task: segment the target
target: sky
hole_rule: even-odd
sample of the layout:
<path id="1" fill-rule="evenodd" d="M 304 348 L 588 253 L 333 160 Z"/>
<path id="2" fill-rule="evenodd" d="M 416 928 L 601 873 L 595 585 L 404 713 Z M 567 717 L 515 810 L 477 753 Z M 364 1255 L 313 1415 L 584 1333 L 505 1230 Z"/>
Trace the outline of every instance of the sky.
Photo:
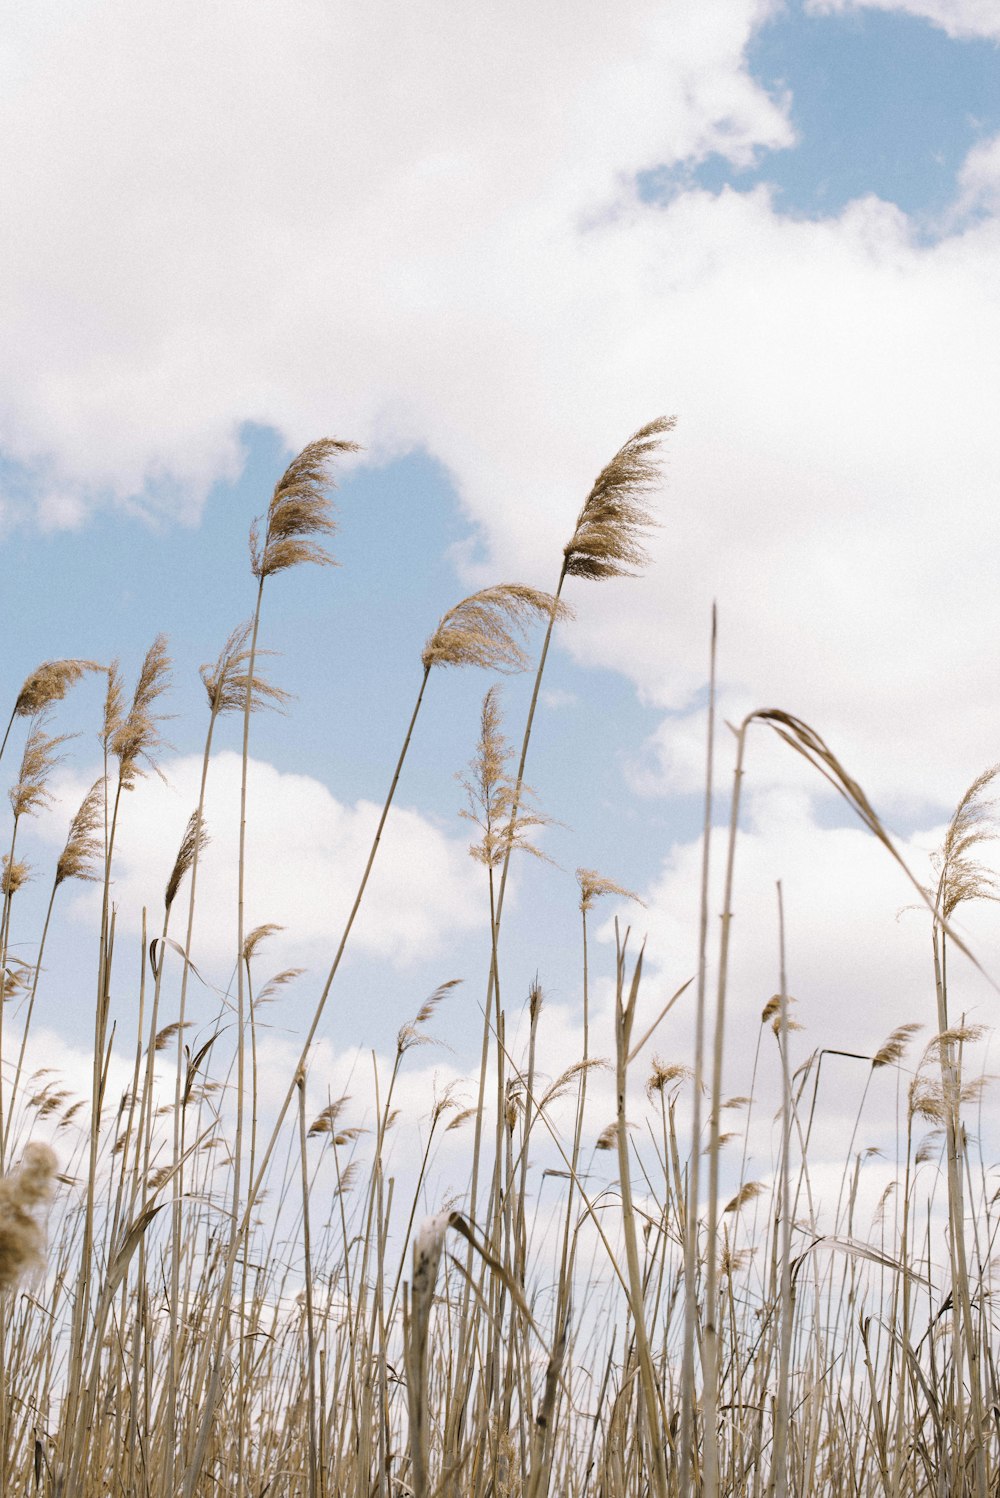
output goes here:
<path id="1" fill-rule="evenodd" d="M 551 864 L 516 869 L 504 937 L 504 986 L 515 1017 L 537 971 L 550 1004 L 553 1070 L 579 1047 L 580 927 L 573 870 L 589 866 L 637 891 L 647 907 L 608 904 L 598 946 L 606 1007 L 615 911 L 649 941 L 648 1013 L 694 971 L 711 605 L 719 607 L 719 720 L 777 705 L 813 723 L 868 792 L 921 880 L 958 796 L 1000 753 L 995 681 L 997 494 L 1000 475 L 1000 14 L 992 0 L 641 0 L 484 4 L 469 18 L 441 0 L 354 6 L 334 0 L 218 4 L 34 0 L 7 5 L 1 23 L 0 532 L 10 627 L 1 670 L 8 700 L 43 658 L 118 658 L 132 675 L 156 631 L 167 632 L 176 668 L 164 774 L 137 789 L 124 820 L 116 888 L 122 948 L 157 904 L 194 797 L 206 712 L 197 672 L 254 605 L 245 534 L 293 452 L 320 435 L 363 445 L 338 471 L 336 569 L 300 569 L 267 584 L 262 638 L 273 678 L 295 695 L 287 714 L 256 718 L 251 742 L 249 919 L 281 922 L 274 959 L 309 969 L 274 1025 L 277 1048 L 300 1025 L 323 978 L 420 681 L 420 648 L 441 614 L 469 591 L 500 580 L 554 587 L 564 545 L 595 474 L 637 426 L 672 413 L 648 572 L 616 583 L 573 582 L 546 680 L 527 775 L 553 824 L 542 837 Z M 750 744 L 738 878 L 732 1033 L 737 1071 L 777 979 L 775 881 L 787 900 L 789 980 L 809 1047 L 876 1048 L 894 1023 L 933 1018 L 927 932 L 907 881 L 817 780 L 761 731 Z M 440 672 L 432 686 L 352 951 L 324 1029 L 324 1066 L 341 1069 L 369 1046 L 388 1054 L 398 1027 L 441 980 L 465 979 L 442 1013 L 450 1060 L 422 1056 L 420 1077 L 471 1064 L 488 958 L 482 874 L 468 857 L 460 776 L 474 751 L 483 675 Z M 100 686 L 93 679 L 59 707 L 59 731 L 78 732 L 57 775 L 55 800 L 24 843 L 38 874 L 15 918 L 13 940 L 30 953 L 66 821 L 96 772 Z M 199 960 L 223 989 L 236 937 L 227 855 L 235 843 L 239 737 L 228 723 L 213 767 Z M 85 1045 L 90 999 L 79 994 L 78 953 L 94 928 L 94 896 L 70 891 L 40 1000 L 44 1022 L 67 1047 Z M 680 1009 L 658 1039 L 666 1053 L 688 1054 L 691 1014 Z M 970 969 L 960 1001 L 989 1020 L 996 996 Z M 719 732 L 717 825 L 724 826 L 733 740 Z M 519 741 L 527 686 L 503 686 L 507 736 Z M 988 910 L 968 917 L 988 956 L 997 931 Z M 861 1076 L 831 1099 L 832 1130 L 860 1091 Z M 123 1015 L 135 979 L 121 971 Z"/>

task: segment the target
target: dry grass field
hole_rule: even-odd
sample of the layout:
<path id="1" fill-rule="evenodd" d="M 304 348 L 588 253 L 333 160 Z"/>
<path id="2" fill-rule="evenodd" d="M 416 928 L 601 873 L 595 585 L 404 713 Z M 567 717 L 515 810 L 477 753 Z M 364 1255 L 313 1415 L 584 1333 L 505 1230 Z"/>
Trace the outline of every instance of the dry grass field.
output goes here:
<path id="1" fill-rule="evenodd" d="M 922 1033 L 905 1025 L 857 1063 L 873 1081 L 892 1074 L 900 1102 L 899 1173 L 875 1230 L 856 1213 L 861 1140 L 844 1141 L 842 1193 L 833 1220 L 815 1215 L 810 1161 L 823 1104 L 821 1053 L 793 1066 L 783 949 L 774 954 L 780 984 L 761 1014 L 760 1047 L 778 1058 L 779 1095 L 730 1099 L 724 1094 L 728 963 L 744 746 L 752 733 L 772 734 L 838 791 L 890 860 L 899 857 L 874 808 L 815 729 L 783 711 L 758 712 L 736 727 L 736 779 L 716 786 L 706 744 L 706 830 L 719 807 L 729 826 L 706 836 L 697 973 L 675 1001 L 694 1035 L 693 1066 L 661 1058 L 657 1015 L 643 1006 L 643 950 L 621 927 L 612 968 L 614 1033 L 592 1034 L 594 910 L 630 893 L 592 870 L 579 870 L 581 1053 L 554 1078 L 546 1064 L 543 991 L 530 992 L 527 1035 L 510 1044 L 501 934 L 510 861 L 532 856 L 544 817 L 528 788 L 531 728 L 552 637 L 567 609 L 566 586 L 641 572 L 662 443 L 670 421 L 640 429 L 598 477 L 560 560 L 553 593 L 503 584 L 472 594 L 444 616 L 423 649 L 423 679 L 349 918 L 331 937 L 330 970 L 273 1108 L 261 1106 L 260 1010 L 296 978 L 294 969 L 270 975 L 267 927 L 248 928 L 244 916 L 246 785 L 254 715 L 282 697 L 262 672 L 261 604 L 275 573 L 330 560 L 332 467 L 347 443 L 313 443 L 288 467 L 250 541 L 256 609 L 203 674 L 207 718 L 201 791 L 165 890 L 149 892 L 141 954 L 117 939 L 113 888 L 117 832 L 129 815 L 129 791 L 156 769 L 169 668 L 166 641 L 157 637 L 134 684 L 91 660 L 48 662 L 24 681 L 5 741 L 12 817 L 2 880 L 0 1047 L 0 1492 L 11 1495 L 292 1498 L 639 1498 L 686 1494 L 863 1498 L 996 1494 L 1000 1483 L 999 1402 L 990 1273 L 996 1222 L 995 1186 L 964 1116 L 978 1108 L 982 1081 L 965 1062 L 979 1034 L 948 1006 L 951 963 L 971 959 L 954 921 L 960 905 L 995 893 L 980 847 L 990 832 L 991 772 L 974 782 L 951 822 L 934 888 L 916 887 L 937 1004 Z M 400 1079 L 438 1019 L 446 983 L 402 1029 L 364 1133 L 346 1097 L 309 1106 L 309 1065 L 380 847 L 430 674 L 445 668 L 487 672 L 477 751 L 463 782 L 492 960 L 485 990 L 478 1095 L 461 1109 L 445 1094 L 429 1106 L 417 1168 L 398 1174 L 392 1163 Z M 233 889 L 233 977 L 214 1026 L 195 1046 L 188 1023 L 198 974 L 198 868 L 211 813 L 212 732 L 227 713 L 243 724 L 243 816 Z M 44 805 L 76 682 L 99 671 L 105 675 L 104 773 L 79 807 L 54 870 L 44 930 L 21 929 L 18 828 Z M 83 880 L 103 892 L 99 945 L 79 952 L 78 999 L 93 1010 L 92 1087 L 81 1099 L 29 1068 L 36 1003 L 45 995 L 45 944 L 65 905 L 64 885 Z M 726 1134 L 751 1112 L 776 1119 L 777 1169 L 762 1181 L 723 1163 Z M 534 670 L 530 714 L 509 748 L 490 672 Z M 463 1147 L 464 1175 L 447 1199 L 429 1199 L 436 1150 L 448 1131 Z M 595 1137 L 586 1101 L 599 1080 L 613 1083 L 614 1113 Z M 111 995 L 125 966 L 138 1009 L 120 1022 Z M 725 876 L 722 910 L 710 909 L 709 857 Z M 613 1183 L 596 1189 L 589 1165 L 597 1149 Z M 131 1076 L 120 1094 L 108 1081 L 126 1063 Z"/>

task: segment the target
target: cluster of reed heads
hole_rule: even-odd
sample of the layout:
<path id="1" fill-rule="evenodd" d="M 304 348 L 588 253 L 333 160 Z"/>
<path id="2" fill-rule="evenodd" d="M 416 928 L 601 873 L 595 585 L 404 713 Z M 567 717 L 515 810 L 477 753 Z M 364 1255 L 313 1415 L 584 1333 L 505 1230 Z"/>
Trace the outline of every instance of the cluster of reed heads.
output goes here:
<path id="1" fill-rule="evenodd" d="M 637 431 L 596 478 L 563 552 L 553 593 L 506 583 L 470 595 L 445 614 L 423 647 L 414 706 L 365 865 L 278 1108 L 261 1106 L 261 1010 L 298 979 L 299 968 L 260 977 L 274 924 L 246 928 L 247 769 L 254 714 L 286 698 L 262 673 L 262 604 L 276 574 L 333 562 L 332 469 L 352 443 L 317 441 L 288 466 L 250 540 L 254 610 L 202 672 L 208 714 L 199 793 L 161 899 L 144 910 L 137 996 L 117 1014 L 111 978 L 123 962 L 114 897 L 116 841 L 132 792 L 157 765 L 170 664 L 164 637 L 156 638 L 130 691 L 117 665 L 72 658 L 41 665 L 17 694 L 0 755 L 16 729 L 24 737 L 0 890 L 0 1489 L 4 1494 L 402 1498 L 687 1495 L 976 1495 L 997 1492 L 1000 1405 L 989 1286 L 996 1209 L 990 1179 L 962 1118 L 979 1094 L 962 1063 L 979 1032 L 949 1016 L 948 957 L 955 946 L 974 962 L 954 924 L 960 904 L 996 893 L 979 847 L 991 833 L 991 769 L 972 785 L 953 818 L 932 888 L 911 876 L 926 914 L 937 1007 L 919 1053 L 916 1023 L 896 1029 L 873 1056 L 846 1050 L 875 1090 L 889 1077 L 902 1100 L 899 1169 L 872 1224 L 858 1218 L 860 1108 L 834 1213 L 815 1201 L 809 1158 L 827 1050 L 793 1062 L 781 938 L 775 996 L 763 1006 L 758 1052 L 775 1051 L 780 1097 L 723 1096 L 734 878 L 746 744 L 757 730 L 773 733 L 835 788 L 893 860 L 901 857 L 858 784 L 814 729 L 785 711 L 753 712 L 739 725 L 727 830 L 715 826 L 715 633 L 713 621 L 700 917 L 690 979 L 655 1013 L 643 1004 L 643 953 L 618 926 L 614 959 L 594 979 L 587 927 L 598 901 L 631 903 L 631 891 L 590 869 L 579 869 L 581 1054 L 555 1077 L 546 1072 L 543 988 L 515 997 L 525 1022 L 519 1041 L 509 1025 L 501 928 L 511 859 L 534 854 L 545 819 L 524 776 L 552 634 L 568 617 L 567 584 L 641 574 L 663 439 L 674 423 L 662 418 Z M 375 1102 L 363 1121 L 344 1096 L 315 1109 L 314 1048 L 383 838 L 430 679 L 446 666 L 502 674 L 535 668 L 519 752 L 507 746 L 495 684 L 488 685 L 465 789 L 490 955 L 481 993 L 482 1045 L 468 1097 L 446 1087 L 423 1122 L 416 1162 L 398 1171 L 397 1084 L 454 983 L 443 984 L 399 1032 L 394 1056 L 375 1070 Z M 46 992 L 45 943 L 72 880 L 97 884 L 90 1093 L 77 1098 L 51 1073 L 29 1069 Z M 20 930 L 18 896 L 32 872 L 18 856 L 18 828 L 47 804 L 66 737 L 51 728 L 71 687 L 91 672 L 106 675 L 101 772 L 70 824 L 39 934 Z M 242 727 L 241 822 L 233 886 L 233 970 L 226 992 L 210 990 L 199 971 L 198 874 L 210 816 L 213 736 L 227 714 Z M 723 1151 L 756 1109 L 774 1117 L 775 1169 L 758 1180 Z M 722 843 L 724 891 L 717 948 L 709 939 L 709 864 Z M 442 1140 L 466 1171 L 446 1200 L 431 1198 Z M 591 1031 L 593 982 L 611 995 L 612 1033 Z M 595 1130 L 593 1099 L 613 1095 L 612 1116 Z M 130 1080 L 119 1094 L 108 1081 L 123 1064 Z M 691 1061 L 661 1059 L 668 1043 Z"/>

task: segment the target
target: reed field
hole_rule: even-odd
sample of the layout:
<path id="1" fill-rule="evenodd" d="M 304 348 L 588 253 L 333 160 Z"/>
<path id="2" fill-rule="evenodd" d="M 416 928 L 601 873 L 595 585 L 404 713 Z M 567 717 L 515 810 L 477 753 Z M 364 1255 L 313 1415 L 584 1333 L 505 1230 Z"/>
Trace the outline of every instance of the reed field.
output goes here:
<path id="1" fill-rule="evenodd" d="M 671 419 L 641 427 L 601 471 L 553 568 L 553 592 L 504 581 L 462 598 L 414 648 L 422 663 L 396 762 L 346 922 L 329 932 L 329 969 L 278 1078 L 262 1061 L 262 1031 L 300 974 L 269 962 L 275 925 L 250 925 L 246 910 L 246 837 L 256 812 L 247 781 L 257 715 L 285 704 L 262 610 L 278 575 L 336 561 L 334 478 L 350 442 L 316 441 L 291 462 L 250 535 L 248 610 L 203 675 L 205 730 L 200 790 L 165 886 L 144 892 L 141 940 L 126 936 L 115 885 L 117 844 L 140 782 L 159 772 L 171 671 L 167 639 L 157 635 L 134 682 L 113 663 L 70 658 L 41 664 L 22 683 L 3 742 L 10 804 L 0 927 L 0 1492 L 6 1495 L 293 1498 L 666 1498 L 678 1495 L 983 1498 L 1000 1490 L 1000 1403 L 991 1281 L 999 1186 L 988 1153 L 982 1028 L 966 1021 L 957 973 L 991 981 L 991 958 L 967 938 L 963 907 L 997 895 L 989 862 L 995 769 L 985 769 L 956 808 L 933 872 L 909 867 L 859 783 L 816 728 L 779 707 L 716 723 L 712 629 L 699 920 L 681 987 L 648 1002 L 644 909 L 626 885 L 586 867 L 577 871 L 579 960 L 559 981 L 581 1019 L 579 1054 L 549 1064 L 544 976 L 524 995 L 505 981 L 509 870 L 545 854 L 544 793 L 532 790 L 531 739 L 551 642 L 596 585 L 642 575 Z M 841 1146 L 839 1192 L 819 1205 L 813 1170 L 829 1096 L 830 1050 L 811 1050 L 786 981 L 783 890 L 777 888 L 773 994 L 763 993 L 750 1090 L 731 1097 L 727 1020 L 747 743 L 763 736 L 843 799 L 853 820 L 906 881 L 925 933 L 931 1010 L 890 1031 L 874 1053 L 841 1039 L 867 1095 L 895 1099 L 894 1172 L 875 1213 L 862 1208 L 863 1112 Z M 488 971 L 466 977 L 462 1000 L 481 1024 L 481 1049 L 466 1090 L 445 1085 L 416 1118 L 400 1101 L 415 1053 L 438 1037 L 456 982 L 445 980 L 399 1030 L 394 1055 L 372 1067 L 368 1098 L 330 1094 L 314 1063 L 320 1038 L 337 1030 L 337 984 L 392 818 L 429 680 L 443 670 L 481 673 L 480 720 L 440 775 L 454 776 L 477 879 Z M 231 869 L 231 970 L 224 989 L 206 982 L 200 950 L 199 864 L 212 832 L 214 741 L 223 716 L 242 740 L 240 838 Z M 82 882 L 100 895 L 99 933 L 75 946 L 73 1003 L 92 1031 L 89 1078 L 74 1086 L 38 1058 L 39 1015 L 53 1026 L 45 951 Z M 73 817 L 53 868 L 23 863 L 25 826 L 50 804 L 52 776 L 73 732 L 99 733 L 104 768 Z M 521 671 L 533 685 L 524 721 L 504 721 L 498 678 Z M 771 1133 L 775 1168 L 756 1174 L 744 1141 L 753 1120 Z M 74 721 L 81 682 L 101 683 L 103 723 Z M 48 890 L 37 931 L 21 916 L 29 881 Z M 616 913 L 614 945 L 593 940 L 608 911 Z"/>

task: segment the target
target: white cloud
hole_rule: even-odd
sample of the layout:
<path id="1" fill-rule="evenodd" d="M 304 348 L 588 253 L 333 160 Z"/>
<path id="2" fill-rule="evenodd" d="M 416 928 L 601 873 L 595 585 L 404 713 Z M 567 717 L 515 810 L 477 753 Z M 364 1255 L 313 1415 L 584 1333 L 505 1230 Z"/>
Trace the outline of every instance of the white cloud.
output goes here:
<path id="1" fill-rule="evenodd" d="M 667 207 L 641 203 L 632 186 L 637 171 L 722 150 L 735 160 L 792 142 L 784 112 L 746 73 L 742 50 L 772 6 L 758 3 L 577 5 L 570 28 L 561 9 L 523 4 L 479 11 L 475 27 L 451 28 L 438 5 L 328 6 L 244 7 L 239 28 L 213 7 L 95 4 L 67 9 L 50 4 L 7 19 L 11 80 L 0 107 L 7 221 L 16 225 L 1 278 L 0 425 L 7 450 L 47 474 L 46 523 L 78 523 L 85 505 L 150 487 L 147 503 L 192 517 L 211 479 L 238 469 L 237 427 L 246 419 L 274 424 L 293 444 L 328 430 L 372 443 L 378 455 L 422 444 L 447 465 L 491 555 L 485 570 L 552 582 L 563 540 L 594 473 L 633 426 L 663 410 L 677 411 L 655 570 L 644 583 L 573 588 L 581 619 L 567 638 L 581 658 L 628 671 L 648 700 L 685 714 L 704 679 L 709 602 L 721 603 L 720 671 L 728 700 L 780 705 L 813 721 L 881 805 L 948 805 L 996 751 L 995 718 L 983 687 L 983 644 L 1000 630 L 992 554 L 1000 460 L 1000 293 L 995 273 L 1000 224 L 988 216 L 928 245 L 894 206 L 869 197 L 818 223 L 781 216 L 767 192 L 681 192 Z M 982 194 L 983 161 L 973 153 L 960 191 Z M 956 4 L 955 22 L 989 16 Z"/>
<path id="2" fill-rule="evenodd" d="M 266 762 L 251 761 L 249 774 L 245 929 L 272 921 L 286 928 L 273 941 L 290 962 L 302 954 L 307 962 L 332 958 L 364 867 L 380 809 L 365 800 L 349 807 L 337 801 L 320 782 L 303 775 L 281 773 Z M 403 965 L 438 951 L 446 937 L 469 928 L 480 916 L 480 903 L 469 898 L 470 862 L 462 841 L 448 837 L 416 810 L 393 808 L 352 938 L 356 947 Z M 197 806 L 201 761 L 191 755 L 165 763 L 166 785 L 151 775 L 123 800 L 116 854 L 113 896 L 118 908 L 119 929 L 138 931 L 144 904 L 150 909 L 150 933 L 159 932 L 163 895 L 188 818 Z M 225 751 L 212 758 L 205 818 L 210 839 L 199 866 L 194 961 L 226 965 L 235 949 L 240 773 L 240 756 Z M 42 834 L 59 843 L 89 781 L 64 778 L 57 783 L 57 802 L 39 821 Z M 176 904 L 171 935 L 183 942 L 188 888 L 186 880 Z M 100 897 L 95 886 L 77 897 L 77 907 L 91 913 Z"/>
<path id="3" fill-rule="evenodd" d="M 958 204 L 959 211 L 983 210 L 996 214 L 1000 209 L 1000 134 L 979 142 L 970 150 L 961 170 L 959 183 L 960 189 Z"/>
<path id="4" fill-rule="evenodd" d="M 728 0 L 707 10 L 693 1 L 666 12 L 653 0 L 610 9 L 594 0 L 575 6 L 571 26 L 562 8 L 520 3 L 479 9 L 475 24 L 450 19 L 434 1 L 363 8 L 298 0 L 278 12 L 260 0 L 233 14 L 187 1 L 166 12 L 147 0 L 126 9 L 96 0 L 70 11 L 52 2 L 5 19 L 9 80 L 0 114 L 8 222 L 19 227 L 7 245 L 2 304 L 9 348 L 22 375 L 1 412 L 5 444 L 16 456 L 48 462 L 60 505 L 73 485 L 127 497 L 148 479 L 165 481 L 159 502 L 191 511 L 211 479 L 235 469 L 235 429 L 246 419 L 273 422 L 295 442 L 329 427 L 384 444 L 437 441 L 447 462 L 462 459 L 443 439 L 449 428 L 474 451 L 479 433 L 454 408 L 442 410 L 441 432 L 428 431 L 423 406 L 443 368 L 468 369 L 481 322 L 524 317 L 522 281 L 541 247 L 551 258 L 578 236 L 577 224 L 613 209 L 624 180 L 641 169 L 721 150 L 739 162 L 791 138 L 785 117 L 742 67 L 742 48 L 768 0 Z"/>
<path id="5" fill-rule="evenodd" d="M 816 14 L 857 10 L 866 8 L 894 12 L 900 12 L 929 21 L 955 38 L 983 37 L 1000 38 L 1000 18 L 993 0 L 807 0 L 807 9 Z"/>

